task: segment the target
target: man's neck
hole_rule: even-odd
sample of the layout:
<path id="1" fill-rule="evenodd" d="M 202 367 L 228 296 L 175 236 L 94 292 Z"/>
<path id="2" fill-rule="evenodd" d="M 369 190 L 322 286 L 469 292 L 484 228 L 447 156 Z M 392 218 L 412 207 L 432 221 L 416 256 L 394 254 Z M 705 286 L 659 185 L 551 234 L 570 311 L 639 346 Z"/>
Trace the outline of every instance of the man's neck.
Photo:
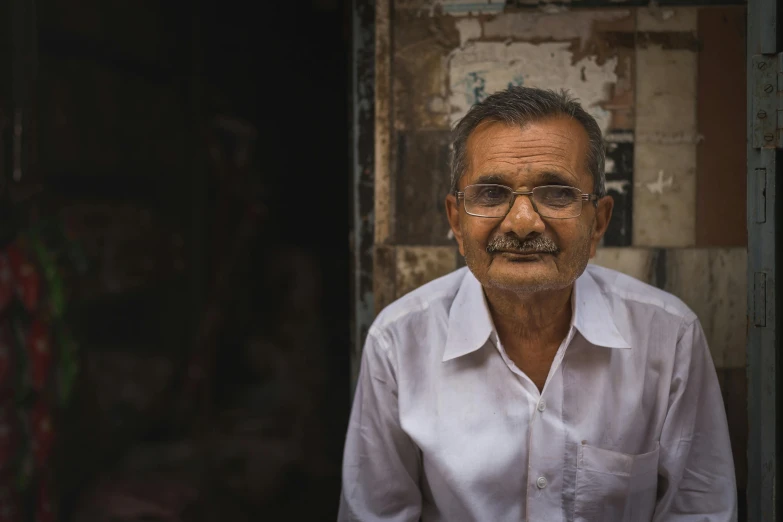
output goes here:
<path id="1" fill-rule="evenodd" d="M 493 320 L 502 344 L 509 349 L 530 351 L 552 351 L 553 346 L 555 351 L 567 334 L 570 326 L 572 313 L 571 300 L 573 285 L 561 290 L 523 294 L 503 290 L 485 289 L 485 293 Z"/>

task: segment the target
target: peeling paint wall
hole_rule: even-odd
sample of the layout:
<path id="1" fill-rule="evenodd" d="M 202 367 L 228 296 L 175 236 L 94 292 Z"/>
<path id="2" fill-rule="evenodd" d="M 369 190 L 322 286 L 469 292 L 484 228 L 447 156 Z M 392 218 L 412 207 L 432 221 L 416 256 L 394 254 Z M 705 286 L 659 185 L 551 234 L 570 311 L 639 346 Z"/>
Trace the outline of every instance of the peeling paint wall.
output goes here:
<path id="1" fill-rule="evenodd" d="M 598 121 L 605 134 L 607 191 L 615 200 L 614 216 L 594 263 L 614 268 L 680 296 L 701 318 L 722 383 L 734 390 L 742 390 L 745 360 L 745 266 L 746 262 L 744 144 L 744 7 L 629 7 L 621 5 L 604 9 L 512 8 L 502 1 L 436 0 L 379 0 L 378 83 L 376 98 L 376 178 L 376 207 L 375 310 L 423 284 L 464 264 L 454 245 L 445 216 L 444 199 L 449 186 L 448 169 L 450 130 L 473 104 L 510 85 L 569 89 Z M 744 391 L 725 395 L 730 418 L 744 419 Z M 744 444 L 735 446 L 740 484 L 744 484 Z M 731 426 L 740 441 L 743 428 L 739 420 Z"/>
<path id="2" fill-rule="evenodd" d="M 382 179 L 376 181 L 376 227 L 387 230 L 375 240 L 390 249 L 415 247 L 408 254 L 422 258 L 416 281 L 424 282 L 440 275 L 447 265 L 440 262 L 430 273 L 424 260 L 454 245 L 445 216 L 443 199 L 448 189 L 449 131 L 473 104 L 510 84 L 569 89 L 598 121 L 607 139 L 607 190 L 615 200 L 615 212 L 602 246 L 651 250 L 650 256 L 617 254 L 624 262 L 623 269 L 637 276 L 645 271 L 644 260 L 662 249 L 711 247 L 696 238 L 720 235 L 718 220 L 700 218 L 697 209 L 699 175 L 705 191 L 709 184 L 708 176 L 721 180 L 721 187 L 737 193 L 736 221 L 744 224 L 744 173 L 736 172 L 718 173 L 713 162 L 709 174 L 701 175 L 696 155 L 726 154 L 726 141 L 718 151 L 704 136 L 715 136 L 714 128 L 701 129 L 698 107 L 700 52 L 713 61 L 722 57 L 699 39 L 699 26 L 706 35 L 713 25 L 744 16 L 742 7 L 629 8 L 553 10 L 500 8 L 501 3 L 440 0 L 391 0 L 379 16 L 387 16 L 389 29 L 377 46 L 381 62 L 376 117 L 376 170 Z M 394 270 L 378 266 L 378 273 L 396 273 L 394 287 L 375 281 L 385 297 L 375 303 L 380 308 L 411 289 L 398 270 L 412 271 L 412 258 L 395 254 L 375 256 L 395 264 Z M 737 351 L 723 360 L 735 368 L 745 363 L 740 345 L 715 336 L 716 352 Z M 723 100 L 725 112 L 744 112 L 744 100 Z M 744 247 L 744 237 L 724 238 L 716 247 Z M 734 61 L 733 75 L 743 77 L 745 64 Z M 743 143 L 736 143 L 736 155 L 744 155 Z M 726 308 L 716 307 L 709 312 L 720 315 Z M 711 32 L 726 35 L 723 25 Z M 452 267 L 461 265 L 455 251 Z M 741 34 L 732 36 L 741 46 Z M 594 263 L 606 258 L 601 253 Z"/>
<path id="3" fill-rule="evenodd" d="M 471 42 L 456 50 L 448 58 L 450 86 L 451 124 L 456 124 L 474 104 L 484 100 L 491 93 L 512 86 L 549 87 L 555 85 L 569 85 L 572 91 L 582 102 L 604 131 L 609 130 L 610 112 L 602 106 L 610 86 L 616 82 L 617 58 L 610 59 L 599 65 L 595 56 L 586 56 L 577 60 L 569 42 L 549 42 L 536 44 L 527 42 L 480 42 Z"/>

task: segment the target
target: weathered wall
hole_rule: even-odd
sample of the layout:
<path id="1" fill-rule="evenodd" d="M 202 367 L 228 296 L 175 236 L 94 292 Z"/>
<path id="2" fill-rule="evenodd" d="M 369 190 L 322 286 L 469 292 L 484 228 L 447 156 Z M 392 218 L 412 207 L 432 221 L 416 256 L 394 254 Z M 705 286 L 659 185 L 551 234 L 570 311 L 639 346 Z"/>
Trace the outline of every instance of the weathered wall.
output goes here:
<path id="1" fill-rule="evenodd" d="M 462 265 L 449 231 L 443 201 L 448 188 L 449 128 L 476 102 L 509 84 L 571 89 L 600 123 L 607 140 L 607 176 L 609 193 L 616 199 L 615 214 L 595 263 L 618 269 L 680 296 L 701 317 L 722 383 L 733 437 L 739 484 L 744 487 L 746 471 L 745 345 L 746 253 L 745 212 L 745 121 L 744 7 L 631 8 L 551 10 L 508 8 L 501 2 L 473 3 L 461 1 L 383 0 L 377 2 L 376 209 L 375 310 L 418 286 Z"/>

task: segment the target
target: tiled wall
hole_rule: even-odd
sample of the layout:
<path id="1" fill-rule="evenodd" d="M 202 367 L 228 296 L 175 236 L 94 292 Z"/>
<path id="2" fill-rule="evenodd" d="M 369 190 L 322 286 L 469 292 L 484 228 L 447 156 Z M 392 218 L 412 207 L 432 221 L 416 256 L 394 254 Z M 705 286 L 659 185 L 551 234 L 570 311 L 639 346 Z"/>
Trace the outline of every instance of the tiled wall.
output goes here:
<path id="1" fill-rule="evenodd" d="M 374 272 L 376 310 L 418 286 L 456 268 L 462 262 L 448 233 L 443 200 L 448 188 L 448 131 L 473 103 L 510 84 L 571 89 L 596 118 L 607 137 L 607 186 L 616 203 L 613 221 L 594 263 L 620 270 L 681 297 L 701 317 L 723 388 L 731 428 L 740 487 L 745 483 L 746 408 L 745 379 L 746 238 L 745 221 L 745 7 L 624 8 L 582 9 L 548 12 L 537 9 L 513 9 L 488 1 L 483 13 L 468 13 L 478 5 L 456 1 L 380 0 L 379 7 L 377 100 L 376 159 L 376 217 L 385 233 L 376 236 Z M 385 2 L 391 1 L 390 17 L 385 16 Z"/>

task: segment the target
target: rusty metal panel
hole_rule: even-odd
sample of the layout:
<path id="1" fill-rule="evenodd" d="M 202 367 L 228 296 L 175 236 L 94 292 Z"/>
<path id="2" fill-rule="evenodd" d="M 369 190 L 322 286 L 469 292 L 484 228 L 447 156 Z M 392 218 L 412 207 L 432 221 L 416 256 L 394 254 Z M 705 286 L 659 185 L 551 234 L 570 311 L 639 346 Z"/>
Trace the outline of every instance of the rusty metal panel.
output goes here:
<path id="1" fill-rule="evenodd" d="M 397 10 L 394 14 L 393 64 L 394 100 L 394 128 L 399 131 L 434 130 L 449 130 L 448 77 L 445 57 L 460 44 L 458 31 L 454 17 L 421 17 L 408 10 Z"/>
<path id="2" fill-rule="evenodd" d="M 376 315 L 397 298 L 396 287 L 396 268 L 397 264 L 396 255 L 396 247 L 385 245 L 375 245 L 373 260 L 373 289 L 375 313 Z"/>
<path id="3" fill-rule="evenodd" d="M 749 415 L 747 504 L 749 520 L 767 522 L 779 520 L 781 516 L 781 464 L 779 458 L 780 431 L 778 425 L 780 406 L 783 402 L 783 389 L 779 379 L 780 341 L 777 334 L 780 322 L 777 316 L 778 294 L 777 275 L 779 243 L 777 231 L 778 214 L 777 209 L 776 182 L 783 170 L 778 150 L 754 141 L 754 128 L 759 120 L 756 112 L 775 89 L 775 85 L 765 79 L 764 70 L 775 64 L 781 54 L 779 28 L 781 24 L 781 13 L 775 0 L 750 0 L 748 4 L 747 49 L 747 170 L 748 289 L 747 296 L 748 310 L 748 338 L 747 342 L 748 410 Z M 759 183 L 759 172 L 764 172 L 765 183 Z M 758 207 L 762 200 L 764 208 L 763 214 Z M 777 108 L 776 104 L 769 104 L 770 111 Z"/>
<path id="4" fill-rule="evenodd" d="M 745 246 L 747 242 L 747 230 L 743 217 L 746 213 L 746 201 L 744 129 L 747 115 L 744 102 L 746 95 L 743 73 L 745 69 L 745 9 L 741 7 L 723 7 L 698 10 L 698 33 L 701 44 L 698 61 L 697 120 L 700 139 L 697 145 L 696 206 L 695 238 L 697 246 Z"/>
<path id="5" fill-rule="evenodd" d="M 780 148 L 778 130 L 783 124 L 780 120 L 779 103 L 779 93 L 783 88 L 780 81 L 779 70 L 780 59 L 773 55 L 753 55 L 751 69 L 753 77 L 754 90 L 751 94 L 753 102 L 751 110 L 751 143 L 754 148 Z"/>
<path id="6" fill-rule="evenodd" d="M 354 0 L 352 6 L 352 112 L 351 116 L 352 162 L 352 204 L 351 235 L 352 261 L 351 265 L 352 281 L 352 320 L 351 381 L 351 396 L 358 375 L 362 349 L 369 328 L 374 317 L 373 296 L 373 281 L 374 189 L 374 146 L 373 142 L 374 108 L 374 23 L 375 19 L 374 0 Z"/>
<path id="7" fill-rule="evenodd" d="M 446 55 L 460 44 L 454 18 L 448 16 L 422 17 L 409 10 L 397 10 L 394 14 L 393 141 L 391 162 L 394 167 L 394 189 L 395 243 L 403 245 L 445 245 L 453 243 L 447 237 L 449 229 L 444 210 L 444 199 L 449 189 L 450 106 L 448 99 L 448 72 L 446 68 Z"/>
<path id="8" fill-rule="evenodd" d="M 778 433 L 777 423 L 780 388 L 778 378 L 779 340 L 777 336 L 778 320 L 776 313 L 777 303 L 777 233 L 776 182 L 779 166 L 774 149 L 754 149 L 751 144 L 748 150 L 748 271 L 748 291 L 747 296 L 748 316 L 755 319 L 748 322 L 747 356 L 748 364 L 748 407 L 749 421 L 748 458 L 748 480 L 747 487 L 749 520 L 776 521 L 781 510 L 775 500 L 778 496 L 780 470 L 777 458 L 778 450 Z M 767 176 L 764 191 L 766 222 L 758 223 L 756 217 L 756 194 L 752 191 L 757 188 L 756 173 L 759 168 L 766 170 Z"/>
<path id="9" fill-rule="evenodd" d="M 396 186 L 397 243 L 409 245 L 448 245 L 454 242 L 448 235 L 450 230 L 445 211 L 445 197 L 449 190 L 450 183 L 449 170 L 449 131 L 434 130 L 415 132 L 396 132 L 396 163 L 398 167 L 396 175 Z"/>
<path id="10" fill-rule="evenodd" d="M 391 175 L 391 147 L 392 119 L 392 29 L 391 22 L 392 4 L 390 0 L 375 0 L 375 105 L 374 196 L 375 220 L 374 235 L 376 244 L 381 245 L 393 242 L 393 216 L 392 212 L 394 199 L 393 186 Z"/>

